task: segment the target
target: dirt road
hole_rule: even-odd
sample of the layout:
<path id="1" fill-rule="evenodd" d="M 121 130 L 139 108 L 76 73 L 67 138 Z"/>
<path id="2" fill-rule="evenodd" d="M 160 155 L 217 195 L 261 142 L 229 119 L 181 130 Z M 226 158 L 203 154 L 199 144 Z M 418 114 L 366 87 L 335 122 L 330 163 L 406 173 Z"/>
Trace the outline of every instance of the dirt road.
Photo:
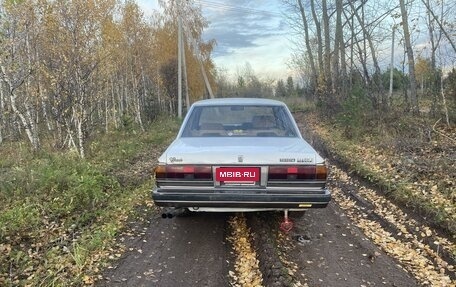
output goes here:
<path id="1" fill-rule="evenodd" d="M 310 210 L 298 218 L 293 218 L 296 227 L 286 235 L 278 227 L 283 215 L 279 213 L 224 214 L 196 213 L 186 217 L 163 219 L 159 210 L 154 210 L 150 219 L 146 225 L 139 224 L 132 229 L 142 231 L 133 236 L 123 237 L 127 252 L 103 273 L 103 278 L 97 282 L 98 286 L 334 286 L 455 286 L 454 257 L 451 253 L 455 243 L 381 196 L 371 187 L 352 177 L 334 164 L 331 168 L 330 187 L 335 198 L 326 209 Z"/>
<path id="2" fill-rule="evenodd" d="M 228 263 L 227 259 L 230 251 L 225 239 L 227 214 L 197 214 L 187 217 L 179 217 L 172 219 L 162 219 L 159 213 L 155 213 L 148 226 L 145 226 L 141 235 L 127 238 L 126 245 L 129 251 L 115 264 L 115 268 L 109 269 L 105 275 L 106 280 L 100 285 L 113 286 L 227 286 Z"/>
<path id="3" fill-rule="evenodd" d="M 418 286 L 417 281 L 400 266 L 396 260 L 388 256 L 369 240 L 361 232 L 333 202 L 328 208 L 320 210 L 310 210 L 302 218 L 294 219 L 296 228 L 286 236 L 280 236 L 277 230 L 279 215 L 269 213 L 265 215 L 257 214 L 247 215 L 247 222 L 250 227 L 250 233 L 263 236 L 271 241 L 254 239 L 257 259 L 267 261 L 267 266 L 261 266 L 260 271 L 264 274 L 268 274 L 270 278 L 262 278 L 266 286 L 288 286 L 299 281 L 303 285 L 318 286 Z M 233 215 L 223 214 L 196 214 L 189 217 L 179 217 L 163 220 L 158 212 L 151 220 L 141 236 L 128 239 L 126 243 L 128 251 L 116 264 L 103 275 L 105 279 L 99 282 L 101 286 L 229 286 L 235 283 L 229 271 L 235 272 L 231 243 L 227 241 L 230 231 L 226 221 Z M 279 259 L 278 253 L 287 257 L 284 261 L 292 262 L 297 268 L 293 275 L 288 274 L 292 269 Z M 284 267 L 275 272 L 268 272 L 274 265 Z"/>

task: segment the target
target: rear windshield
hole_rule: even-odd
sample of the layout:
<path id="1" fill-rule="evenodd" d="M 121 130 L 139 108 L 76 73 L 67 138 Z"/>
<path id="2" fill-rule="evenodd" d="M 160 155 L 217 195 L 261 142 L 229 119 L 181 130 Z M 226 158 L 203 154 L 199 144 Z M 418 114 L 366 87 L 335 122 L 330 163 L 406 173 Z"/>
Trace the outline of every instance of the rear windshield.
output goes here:
<path id="1" fill-rule="evenodd" d="M 203 106 L 195 107 L 190 115 L 182 134 L 183 137 L 296 137 L 297 133 L 287 111 L 281 106 L 260 106 L 224 105 L 222 106 Z"/>

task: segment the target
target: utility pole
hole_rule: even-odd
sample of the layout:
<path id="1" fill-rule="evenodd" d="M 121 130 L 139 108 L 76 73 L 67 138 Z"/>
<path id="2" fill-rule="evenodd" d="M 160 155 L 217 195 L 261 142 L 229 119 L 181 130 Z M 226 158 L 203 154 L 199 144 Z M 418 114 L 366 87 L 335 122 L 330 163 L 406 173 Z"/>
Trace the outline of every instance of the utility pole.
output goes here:
<path id="1" fill-rule="evenodd" d="M 204 66 L 202 60 L 200 60 L 200 64 L 202 72 L 202 73 L 209 96 L 210 99 L 214 99 L 214 95 L 211 88 L 206 72 L 204 68 Z"/>
<path id="2" fill-rule="evenodd" d="M 182 28 L 181 11 L 180 2 L 181 1 L 177 0 L 178 22 L 178 118 L 182 118 Z"/>
<path id="3" fill-rule="evenodd" d="M 185 48 L 185 44 L 184 37 L 182 37 L 182 51 L 183 69 L 183 73 L 185 92 L 185 103 L 186 111 L 188 111 L 190 107 L 189 91 L 188 86 L 188 79 L 186 61 Z"/>
<path id="4" fill-rule="evenodd" d="M 395 26 L 393 26 L 392 33 L 392 40 L 391 53 L 390 72 L 390 76 L 389 95 L 389 100 L 392 101 L 393 85 L 393 75 L 394 57 L 394 51 L 395 33 Z"/>
<path id="5" fill-rule="evenodd" d="M 192 45 L 194 50 L 197 51 L 197 56 L 196 56 L 200 65 L 201 70 L 202 74 L 205 84 L 210 99 L 214 99 L 215 98 L 213 92 L 211 88 L 210 83 L 208 78 L 203 64 L 203 60 L 201 55 L 201 51 L 199 50 L 198 45 L 196 41 L 188 31 L 184 31 L 189 34 L 187 34 L 187 39 L 191 40 Z"/>
<path id="6" fill-rule="evenodd" d="M 187 91 L 186 98 L 187 106 L 187 110 L 190 105 L 189 103 L 190 101 L 188 93 L 188 82 L 185 64 L 185 51 L 183 48 L 184 43 L 182 34 L 183 32 L 182 19 L 181 17 L 180 0 L 176 0 L 177 2 L 179 14 L 178 12 L 178 82 L 178 115 L 180 119 L 182 116 L 182 107 L 183 103 L 182 94 L 182 59 L 184 62 L 186 91 Z M 197 58 L 199 62 L 207 91 L 209 95 L 209 98 L 213 99 L 214 95 L 208 78 L 203 64 L 203 60 L 198 45 L 192 35 L 188 30 L 184 30 L 186 34 L 186 39 L 191 40 L 193 48 L 197 55 Z"/>

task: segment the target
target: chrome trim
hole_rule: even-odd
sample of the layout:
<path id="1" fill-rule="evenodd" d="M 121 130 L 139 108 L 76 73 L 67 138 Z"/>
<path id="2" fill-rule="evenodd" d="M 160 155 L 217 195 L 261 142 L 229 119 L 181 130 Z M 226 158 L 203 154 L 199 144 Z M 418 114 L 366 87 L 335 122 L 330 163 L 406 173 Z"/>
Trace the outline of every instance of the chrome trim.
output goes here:
<path id="1" fill-rule="evenodd" d="M 325 189 L 323 186 L 314 187 L 312 186 L 276 186 L 278 187 L 271 186 L 267 187 L 253 186 L 220 186 L 216 187 L 212 186 L 181 186 L 175 185 L 171 186 L 167 186 L 159 185 L 160 192 L 170 192 L 174 191 L 187 192 L 190 194 L 196 194 L 200 192 L 204 192 L 205 193 L 209 192 L 218 193 L 222 191 L 231 191 L 235 190 L 241 193 L 244 192 L 249 193 L 257 191 L 265 194 L 278 192 L 279 193 L 293 192 L 294 193 L 301 192 L 305 193 L 314 192 L 317 194 L 324 193 Z"/>
<path id="2" fill-rule="evenodd" d="M 193 212 L 247 212 L 268 211 L 281 211 L 286 210 L 298 212 L 303 212 L 309 209 L 307 208 L 240 208 L 218 207 L 189 207 L 188 209 Z"/>
<path id="3" fill-rule="evenodd" d="M 200 181 L 196 180 L 187 181 L 177 180 L 158 180 L 157 182 L 157 186 L 176 186 L 185 187 L 183 186 L 192 187 L 214 187 L 213 181 L 211 180 Z"/>
<path id="4" fill-rule="evenodd" d="M 270 189 L 322 189 L 325 187 L 325 183 L 321 182 L 287 182 L 289 183 L 283 182 L 268 182 L 268 184 L 267 188 Z"/>

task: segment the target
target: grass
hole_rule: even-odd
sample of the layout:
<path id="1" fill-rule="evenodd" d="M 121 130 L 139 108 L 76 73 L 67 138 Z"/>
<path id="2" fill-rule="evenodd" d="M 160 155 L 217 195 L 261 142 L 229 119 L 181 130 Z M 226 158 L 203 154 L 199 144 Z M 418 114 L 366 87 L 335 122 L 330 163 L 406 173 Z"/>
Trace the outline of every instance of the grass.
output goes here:
<path id="1" fill-rule="evenodd" d="M 300 98 L 296 97 L 288 97 L 286 98 L 280 98 L 278 99 L 282 101 L 287 105 L 291 112 L 307 112 L 315 110 L 316 107 L 314 102 Z"/>
<path id="2" fill-rule="evenodd" d="M 383 124 L 380 130 L 371 129 L 361 130 L 357 136 L 348 138 L 345 134 L 345 128 L 337 123 L 326 120 L 313 114 L 306 117 L 306 122 L 321 139 L 329 156 L 338 161 L 347 168 L 378 187 L 390 198 L 400 205 L 405 206 L 416 211 L 431 223 L 447 233 L 451 237 L 456 238 L 456 206 L 453 195 L 456 187 L 451 183 L 455 168 L 451 161 L 451 150 L 455 150 L 454 144 L 449 143 L 435 135 L 431 134 L 431 141 L 429 141 L 425 122 L 421 120 L 407 117 L 401 118 L 390 124 Z"/>
<path id="3" fill-rule="evenodd" d="M 58 152 L 47 150 L 32 154 L 27 147 L 19 143 L 8 143 L 0 147 L 0 238 L 0 286 L 61 286 L 89 284 L 93 282 L 98 271 L 116 249 L 115 236 L 123 229 L 128 218 L 137 215 L 137 207 L 150 203 L 150 190 L 153 183 L 151 171 L 141 171 L 151 175 L 139 177 L 129 169 L 134 164 L 142 168 L 141 162 L 154 162 L 156 156 L 175 136 L 179 124 L 175 119 L 161 118 L 149 126 L 144 134 L 131 129 L 111 132 L 107 134 L 100 134 L 91 140 L 87 159 L 81 160 L 73 152 Z M 120 174 L 131 178 L 127 181 L 118 179 Z"/>

